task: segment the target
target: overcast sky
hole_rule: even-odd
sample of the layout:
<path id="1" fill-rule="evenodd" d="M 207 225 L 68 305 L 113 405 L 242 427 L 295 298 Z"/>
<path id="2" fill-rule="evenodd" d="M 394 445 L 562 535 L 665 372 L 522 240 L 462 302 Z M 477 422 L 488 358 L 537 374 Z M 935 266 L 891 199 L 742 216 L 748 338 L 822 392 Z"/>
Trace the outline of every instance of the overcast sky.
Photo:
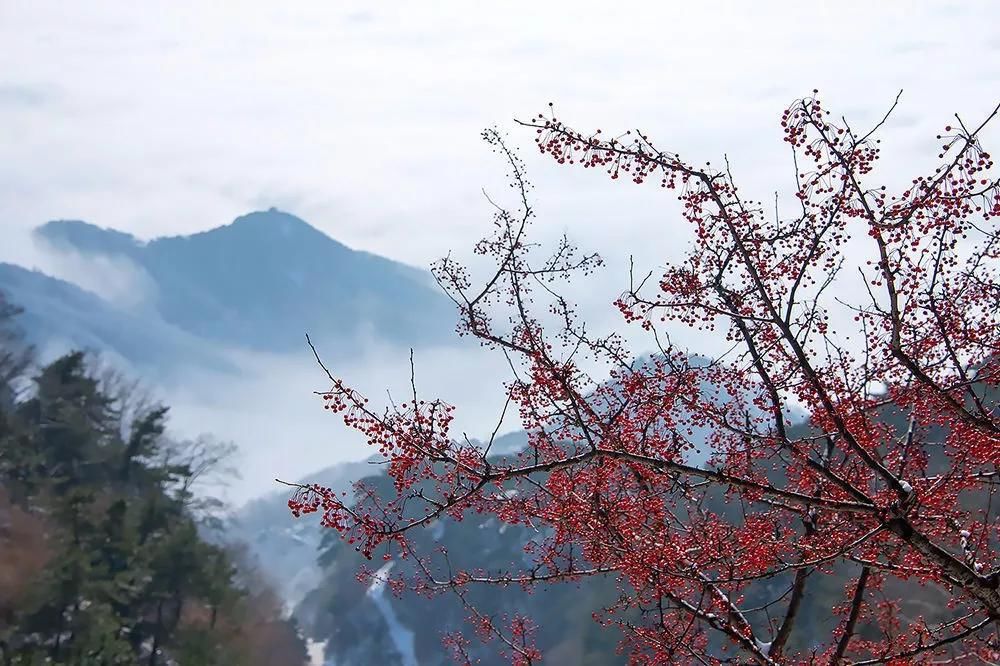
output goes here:
<path id="1" fill-rule="evenodd" d="M 586 248 L 600 250 L 610 262 L 590 305 L 608 303 L 626 283 L 624 267 L 631 253 L 641 268 L 653 268 L 679 253 L 685 233 L 674 199 L 657 188 L 611 182 L 596 172 L 560 167 L 533 152 L 533 133 L 512 124 L 555 103 L 559 118 L 582 129 L 619 131 L 639 126 L 660 145 L 696 163 L 729 155 L 737 180 L 759 200 L 791 184 L 790 158 L 777 121 L 786 104 L 818 87 L 826 106 L 861 127 L 881 117 L 900 88 L 906 92 L 884 135 L 884 174 L 890 185 L 932 168 L 937 134 L 956 112 L 977 123 L 1000 99 L 1000 4 L 993 2 L 579 2 L 263 2 L 136 2 L 0 0 L 0 259 L 35 264 L 26 231 L 51 218 L 74 218 L 124 230 L 143 238 L 198 231 L 223 224 L 251 210 L 275 206 L 297 214 L 345 244 L 422 266 L 452 250 L 465 253 L 489 225 L 491 211 L 480 190 L 504 193 L 503 165 L 478 138 L 482 128 L 496 124 L 521 148 L 534 184 L 540 238 L 566 232 Z"/>
<path id="2" fill-rule="evenodd" d="M 728 154 L 738 177 L 768 198 L 788 181 L 788 152 L 781 142 L 777 119 L 788 102 L 818 87 L 827 105 L 860 125 L 882 113 L 900 88 L 906 89 L 900 109 L 885 136 L 899 164 L 926 163 L 938 130 L 956 111 L 978 120 L 1000 97 L 1000 8 L 995 2 L 566 2 L 257 2 L 63 2 L 0 0 L 0 219 L 5 227 L 22 230 L 53 218 L 78 218 L 128 231 L 142 238 L 196 231 L 223 224 L 250 210 L 274 205 L 297 214 L 349 245 L 420 265 L 471 243 L 488 225 L 489 211 L 480 189 L 503 191 L 502 166 L 479 140 L 479 130 L 491 124 L 506 128 L 528 159 L 545 232 L 563 231 L 614 256 L 640 249 L 652 256 L 675 240 L 676 208 L 664 193 L 612 183 L 591 172 L 561 169 L 531 153 L 533 133 L 514 127 L 511 118 L 531 116 L 553 100 L 561 118 L 582 128 L 643 128 L 662 145 L 699 162 Z M 11 259 L 21 248 L 11 241 L 0 256 Z"/>

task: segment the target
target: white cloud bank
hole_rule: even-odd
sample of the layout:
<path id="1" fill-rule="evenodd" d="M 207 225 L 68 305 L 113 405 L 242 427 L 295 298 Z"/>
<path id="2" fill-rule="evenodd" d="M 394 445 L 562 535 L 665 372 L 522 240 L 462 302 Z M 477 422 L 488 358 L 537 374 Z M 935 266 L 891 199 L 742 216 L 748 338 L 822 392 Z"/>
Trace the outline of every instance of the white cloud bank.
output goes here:
<path id="1" fill-rule="evenodd" d="M 323 409 L 323 400 L 312 393 L 329 389 L 330 381 L 305 348 L 300 356 L 236 353 L 229 354 L 244 373 L 237 378 L 185 369 L 183 381 L 159 388 L 155 394 L 171 407 L 171 427 L 176 433 L 191 438 L 203 432 L 241 445 L 235 462 L 242 478 L 234 480 L 224 493 L 236 503 L 277 488 L 275 477 L 291 482 L 336 462 L 362 459 L 378 451 L 370 448 L 359 433 L 345 427 L 341 416 Z M 417 350 L 413 356 L 419 399 L 442 399 L 456 406 L 453 434 L 460 438 L 464 432 L 471 438 L 486 439 L 497 424 L 504 401 L 501 381 L 511 375 L 504 357 L 467 344 L 461 348 Z M 411 396 L 408 350 L 377 347 L 350 361 L 333 362 L 325 358 L 331 372 L 370 398 L 372 405 L 382 409 L 391 399 L 398 404 Z M 507 421 L 507 431 L 517 424 Z"/>

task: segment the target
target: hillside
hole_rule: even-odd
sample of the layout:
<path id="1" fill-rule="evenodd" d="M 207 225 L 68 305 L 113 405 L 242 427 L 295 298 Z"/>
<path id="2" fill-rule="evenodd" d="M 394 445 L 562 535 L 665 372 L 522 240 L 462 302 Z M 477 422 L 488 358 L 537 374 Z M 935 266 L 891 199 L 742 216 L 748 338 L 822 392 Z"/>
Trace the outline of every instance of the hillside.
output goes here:
<path id="1" fill-rule="evenodd" d="M 166 323 L 153 312 L 118 307 L 96 295 L 71 283 L 11 264 L 0 263 L 0 291 L 25 310 L 18 319 L 18 325 L 39 349 L 43 357 L 50 358 L 74 349 L 96 352 L 111 362 L 128 365 L 150 382 L 160 379 L 180 361 L 218 372 L 234 373 L 238 370 L 198 337 Z"/>
<path id="2" fill-rule="evenodd" d="M 7 353 L 0 354 L 0 395 L 21 397 L 0 403 L 0 619 L 0 656 L 3 664 L 201 664 L 292 665 L 306 663 L 306 647 L 294 622 L 283 616 L 280 600 L 243 565 L 241 554 L 204 539 L 213 524 L 215 503 L 191 493 L 200 476 L 218 464 L 217 451 L 195 442 L 172 440 L 166 433 L 167 407 L 141 403 L 126 385 L 110 384 L 92 373 L 83 354 L 76 351 L 23 375 Z M 18 351 L 17 338 L 6 329 L 11 313 L 0 296 L 0 352 Z M 31 391 L 15 390 L 27 380 Z"/>

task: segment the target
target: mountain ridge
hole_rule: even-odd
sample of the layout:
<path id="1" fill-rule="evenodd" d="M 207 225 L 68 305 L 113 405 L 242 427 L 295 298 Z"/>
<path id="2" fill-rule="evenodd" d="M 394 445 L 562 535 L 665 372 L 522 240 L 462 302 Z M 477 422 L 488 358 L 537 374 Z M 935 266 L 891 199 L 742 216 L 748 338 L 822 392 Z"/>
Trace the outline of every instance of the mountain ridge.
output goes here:
<path id="1" fill-rule="evenodd" d="M 134 286 L 148 308 L 168 325 L 205 340 L 257 351 L 284 352 L 301 350 L 305 333 L 348 356 L 374 340 L 404 347 L 453 344 L 454 304 L 433 285 L 430 272 L 344 245 L 295 215 L 273 208 L 241 215 L 228 224 L 191 234 L 140 240 L 131 234 L 75 219 L 52 220 L 34 229 L 34 238 L 54 254 L 74 253 L 85 258 L 125 260 L 142 282 Z M 0 290 L 13 286 L 0 281 Z M 20 303 L 30 312 L 32 303 Z"/>

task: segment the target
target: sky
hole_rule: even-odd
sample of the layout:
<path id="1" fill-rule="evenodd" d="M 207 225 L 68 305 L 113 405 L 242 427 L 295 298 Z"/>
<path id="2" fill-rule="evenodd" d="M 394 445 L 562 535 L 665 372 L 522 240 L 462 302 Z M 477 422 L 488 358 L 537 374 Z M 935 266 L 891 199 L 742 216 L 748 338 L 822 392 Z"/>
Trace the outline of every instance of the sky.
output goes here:
<path id="1" fill-rule="evenodd" d="M 737 182 L 756 199 L 770 200 L 793 182 L 789 151 L 781 139 L 779 116 L 788 103 L 818 88 L 826 106 L 860 127 L 876 122 L 902 88 L 901 103 L 882 134 L 885 159 L 880 172 L 890 186 L 933 168 L 937 134 L 957 113 L 976 123 L 1000 100 L 1000 5 L 994 2 L 603 2 L 271 2 L 101 1 L 0 0 L 0 259 L 34 266 L 45 261 L 30 244 L 28 230 L 52 218 L 82 219 L 147 238 L 190 233 L 225 224 L 248 211 L 275 206 L 294 213 L 349 246 L 423 267 L 450 251 L 465 254 L 489 228 L 491 209 L 483 194 L 504 195 L 504 165 L 479 138 L 482 128 L 498 126 L 525 158 L 537 209 L 536 238 L 543 241 L 566 233 L 585 249 L 600 251 L 609 266 L 579 294 L 584 310 L 603 323 L 618 316 L 608 304 L 626 285 L 629 256 L 644 271 L 679 257 L 686 237 L 676 201 L 658 188 L 612 182 L 598 173 L 558 166 L 536 154 L 532 132 L 514 124 L 554 105 L 559 118 L 578 128 L 616 132 L 639 127 L 663 147 L 695 163 L 729 157 Z"/>
<path id="2" fill-rule="evenodd" d="M 645 249 L 652 259 L 670 244 L 677 207 L 655 188 L 633 189 L 580 170 L 560 169 L 533 153 L 533 132 L 513 125 L 554 103 L 559 116 L 574 126 L 612 131 L 641 127 L 663 146 L 699 162 L 728 154 L 739 179 L 766 196 L 789 181 L 789 154 L 780 140 L 778 117 L 786 104 L 818 87 L 827 105 L 860 126 L 883 114 L 899 89 L 905 89 L 900 108 L 885 134 L 902 165 L 933 150 L 935 133 L 957 112 L 977 119 L 996 103 L 1000 82 L 1000 4 L 985 2 L 523 3 L 405 2 L 139 2 L 2 0 L 0 9 L 0 124 L 0 221 L 16 232 L 55 218 L 79 218 L 147 238 L 214 228 L 250 210 L 274 205 L 297 214 L 348 245 L 419 265 L 474 242 L 490 221 L 482 190 L 503 191 L 503 165 L 478 138 L 483 127 L 498 125 L 527 158 L 540 215 L 539 227 L 554 235 L 563 231 L 613 256 Z M 1 254 L 13 259 L 18 244 L 12 243 Z"/>

